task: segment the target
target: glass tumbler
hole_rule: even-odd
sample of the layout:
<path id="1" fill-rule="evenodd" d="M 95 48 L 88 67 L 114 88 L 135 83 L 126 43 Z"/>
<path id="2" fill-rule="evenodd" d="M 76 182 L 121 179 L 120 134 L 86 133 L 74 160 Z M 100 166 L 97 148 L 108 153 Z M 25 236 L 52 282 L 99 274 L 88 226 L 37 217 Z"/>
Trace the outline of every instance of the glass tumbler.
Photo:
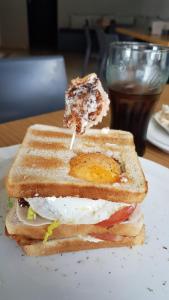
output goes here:
<path id="1" fill-rule="evenodd" d="M 145 151 L 147 130 L 150 117 L 155 104 L 158 100 L 169 75 L 169 48 L 147 43 L 123 42 L 114 42 L 110 44 L 109 53 L 107 61 L 106 74 L 106 79 L 111 105 L 111 128 L 129 131 L 134 134 L 134 141 L 138 155 L 143 156 Z"/>

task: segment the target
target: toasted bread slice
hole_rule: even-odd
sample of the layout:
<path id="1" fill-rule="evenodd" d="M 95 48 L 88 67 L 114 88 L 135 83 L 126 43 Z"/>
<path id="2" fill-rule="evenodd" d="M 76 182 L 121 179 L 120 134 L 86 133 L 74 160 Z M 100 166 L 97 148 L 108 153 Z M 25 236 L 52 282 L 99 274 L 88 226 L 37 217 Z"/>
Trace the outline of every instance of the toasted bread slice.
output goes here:
<path id="1" fill-rule="evenodd" d="M 85 135 L 77 136 L 74 145 L 73 150 L 69 150 L 72 134 L 72 130 L 43 125 L 32 125 L 28 130 L 14 162 L 8 176 L 7 183 L 7 190 L 10 197 L 20 198 L 21 197 L 25 198 L 37 196 L 45 197 L 48 196 L 72 196 L 85 197 L 93 199 L 102 199 L 119 202 L 134 203 L 141 202 L 144 198 L 147 191 L 147 184 L 139 162 L 137 156 L 133 142 L 133 137 L 130 133 L 122 131 L 93 129 L 89 130 Z M 75 177 L 71 172 L 71 161 L 79 161 L 72 159 L 84 153 L 87 155 L 88 159 L 81 164 L 80 169 L 81 173 L 88 171 L 89 177 L 81 178 L 76 177 L 79 172 L 74 171 Z M 101 154 L 101 164 L 99 164 L 99 159 L 91 161 L 93 153 L 97 153 Z M 98 176 L 95 172 L 104 174 L 104 178 L 103 182 L 97 181 Z M 110 180 L 111 175 L 117 180 Z M 110 158 L 116 162 L 109 163 Z M 115 163 L 120 164 L 118 169 Z M 120 176 L 116 178 L 115 174 Z M 119 168 L 121 174 L 119 175 Z"/>
<path id="2" fill-rule="evenodd" d="M 43 241 L 33 240 L 29 239 L 19 235 L 12 235 L 11 238 L 14 239 L 28 256 L 45 256 L 59 253 L 76 251 L 94 249 L 102 248 L 123 247 L 128 246 L 126 247 L 131 247 L 135 245 L 140 245 L 144 243 L 145 231 L 143 226 L 141 230 L 137 236 L 133 237 L 124 236 L 119 239 L 115 241 L 99 241 L 95 242 L 85 240 L 85 239 L 78 237 L 73 237 L 60 239 L 56 239 L 48 241 L 45 243 L 41 242 Z"/>
<path id="3" fill-rule="evenodd" d="M 131 219 L 126 222 L 116 224 L 109 229 L 96 225 L 85 224 L 75 225 L 71 225 L 61 224 L 58 228 L 54 229 L 50 239 L 54 239 L 69 238 L 73 236 L 83 235 L 87 235 L 91 233 L 100 234 L 108 233 L 123 236 L 134 236 L 138 235 L 143 225 L 143 215 L 140 213 L 136 219 Z M 23 236 L 29 239 L 43 240 L 47 229 L 48 225 L 43 225 L 37 226 L 27 225 L 20 221 L 19 220 L 16 214 L 16 209 L 14 206 L 8 213 L 6 217 L 6 226 L 7 230 L 10 235 L 18 235 Z"/>

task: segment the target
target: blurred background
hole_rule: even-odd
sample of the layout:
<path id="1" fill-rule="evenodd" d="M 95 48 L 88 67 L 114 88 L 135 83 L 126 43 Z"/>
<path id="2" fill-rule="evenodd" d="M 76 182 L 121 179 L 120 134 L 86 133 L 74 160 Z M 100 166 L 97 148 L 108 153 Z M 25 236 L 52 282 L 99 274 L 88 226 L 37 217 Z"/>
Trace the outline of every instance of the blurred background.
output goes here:
<path id="1" fill-rule="evenodd" d="M 137 38 L 117 32 L 117 28 L 130 29 L 136 28 L 143 31 L 147 34 L 164 35 L 168 38 L 169 28 L 169 0 L 144 0 L 140 1 L 132 0 L 106 0 L 102 1 L 94 0 L 70 0 L 0 0 L 0 57 L 10 57 L 34 55 L 50 55 L 61 54 L 65 58 L 68 80 L 73 77 L 95 71 L 101 76 L 103 75 L 107 49 L 110 42 L 116 40 L 132 40 Z"/>

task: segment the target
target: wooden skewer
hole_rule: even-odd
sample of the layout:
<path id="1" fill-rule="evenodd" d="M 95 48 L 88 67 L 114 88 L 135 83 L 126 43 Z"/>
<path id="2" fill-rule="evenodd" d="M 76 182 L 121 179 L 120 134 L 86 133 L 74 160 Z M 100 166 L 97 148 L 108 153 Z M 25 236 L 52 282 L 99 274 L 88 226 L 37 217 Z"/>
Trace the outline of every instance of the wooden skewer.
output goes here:
<path id="1" fill-rule="evenodd" d="M 72 150 L 75 139 L 76 135 L 76 131 L 74 130 L 71 140 L 70 146 L 70 150 Z"/>

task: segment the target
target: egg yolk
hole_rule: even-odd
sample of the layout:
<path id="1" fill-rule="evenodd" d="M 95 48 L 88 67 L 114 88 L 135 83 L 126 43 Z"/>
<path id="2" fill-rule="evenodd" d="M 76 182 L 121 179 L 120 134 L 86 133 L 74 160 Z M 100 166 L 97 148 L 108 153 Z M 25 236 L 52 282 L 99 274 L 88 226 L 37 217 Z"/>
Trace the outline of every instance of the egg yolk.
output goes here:
<path id="1" fill-rule="evenodd" d="M 88 181 L 98 183 L 113 183 L 118 181 L 120 176 L 121 172 L 120 164 L 111 157 L 109 157 L 101 153 L 81 153 L 71 159 L 70 164 L 70 170 L 69 175 L 73 176 L 74 177 Z"/>

